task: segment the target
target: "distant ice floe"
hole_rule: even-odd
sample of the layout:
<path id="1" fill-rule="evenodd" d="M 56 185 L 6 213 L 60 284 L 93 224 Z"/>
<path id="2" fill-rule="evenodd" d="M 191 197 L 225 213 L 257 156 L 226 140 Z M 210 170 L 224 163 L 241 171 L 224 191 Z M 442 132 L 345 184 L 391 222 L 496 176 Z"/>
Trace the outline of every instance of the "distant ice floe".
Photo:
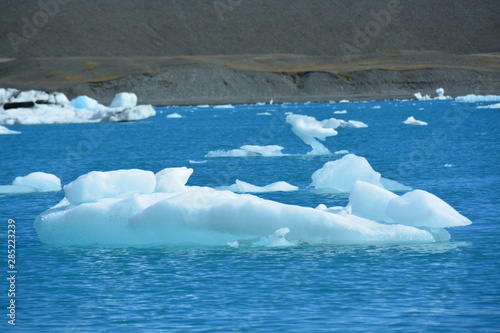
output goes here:
<path id="1" fill-rule="evenodd" d="M 437 97 L 430 97 L 429 95 L 421 96 L 423 95 L 419 92 L 415 93 L 414 95 L 416 99 L 421 101 L 440 100 L 448 100 L 453 99 L 449 96 L 445 96 L 444 93 L 444 89 L 442 88 L 438 88 L 436 91 Z"/>
<path id="2" fill-rule="evenodd" d="M 207 163 L 207 160 L 189 160 L 189 163 L 192 164 L 202 164 Z"/>
<path id="3" fill-rule="evenodd" d="M 332 112 L 335 114 L 347 114 L 347 110 L 339 110 L 337 111 Z"/>
<path id="4" fill-rule="evenodd" d="M 428 125 L 428 123 L 423 121 L 417 120 L 412 116 L 410 116 L 404 121 L 403 122 L 404 124 L 411 125 L 419 126 Z"/>
<path id="5" fill-rule="evenodd" d="M 233 109 L 236 107 L 230 104 L 225 104 L 227 105 L 216 105 L 212 107 L 215 109 Z"/>
<path id="6" fill-rule="evenodd" d="M 170 114 L 169 114 L 165 117 L 168 118 L 183 118 L 183 116 L 178 113 L 172 113 Z"/>
<path id="7" fill-rule="evenodd" d="M 122 93 L 116 94 L 109 107 L 99 104 L 96 100 L 86 96 L 80 96 L 70 101 L 63 93 L 48 93 L 34 90 L 28 91 L 21 91 L 14 89 L 0 89 L 0 125 L 9 125 L 24 124 L 28 125 L 43 124 L 80 123 L 113 122 L 132 121 L 144 119 L 156 115 L 155 109 L 150 105 L 136 105 L 137 101 L 137 96 L 132 93 Z"/>
<path id="8" fill-rule="evenodd" d="M 277 145 L 257 146 L 259 145 L 245 145 L 240 147 L 240 149 L 226 150 L 222 150 L 210 151 L 204 156 L 208 158 L 215 157 L 243 157 L 262 156 L 266 157 L 283 156 L 288 156 L 280 152 L 285 148 Z"/>
<path id="9" fill-rule="evenodd" d="M 255 115 L 262 116 L 269 116 L 273 115 L 269 112 L 260 112 L 262 113 L 258 113 Z"/>
<path id="10" fill-rule="evenodd" d="M 19 134 L 22 132 L 11 130 L 5 127 L 0 125 L 0 135 L 8 135 L 15 134 Z"/>
<path id="11" fill-rule="evenodd" d="M 311 146 L 312 150 L 306 154 L 311 155 L 329 155 L 332 153 L 323 144 L 317 141 L 318 139 L 323 141 L 328 137 L 337 135 L 338 133 L 335 129 L 339 127 L 362 128 L 369 127 L 365 123 L 358 121 L 354 121 L 352 120 L 346 121 L 334 118 L 326 119 L 320 122 L 313 117 L 304 115 L 291 114 L 286 117 L 286 122 L 292 126 L 293 133 L 295 134 L 307 144 Z"/>
<path id="12" fill-rule="evenodd" d="M 216 188 L 216 190 L 228 190 L 237 193 L 257 193 L 278 192 L 287 192 L 296 191 L 300 188 L 283 181 L 276 182 L 265 186 L 257 186 L 237 179 L 233 185 L 228 186 L 224 186 Z"/>
<path id="13" fill-rule="evenodd" d="M 470 95 L 455 97 L 455 101 L 463 103 L 470 103 L 489 102 L 500 102 L 500 95 L 480 95 L 468 94 Z"/>
<path id="14" fill-rule="evenodd" d="M 407 191 L 412 189 L 393 180 L 391 180 L 381 177 L 381 174 L 375 171 L 364 157 L 361 157 L 354 154 L 348 154 L 337 160 L 325 163 L 323 167 L 312 174 L 312 183 L 309 185 L 314 187 L 317 192 L 325 193 L 349 193 L 354 183 L 358 180 L 371 184 L 378 187 L 393 191 Z"/>
<path id="15" fill-rule="evenodd" d="M 210 245 L 230 246 L 253 245 L 284 246 L 298 243 L 321 244 L 385 244 L 424 243 L 449 240 L 450 235 L 444 228 L 467 225 L 472 223 L 439 198 L 427 192 L 417 190 L 399 196 L 376 185 L 358 181 L 352 185 L 348 206 L 327 208 L 323 204 L 316 209 L 266 200 L 250 194 L 238 194 L 228 191 L 218 191 L 211 188 L 185 185 L 193 169 L 183 168 L 162 169 L 158 174 L 143 170 L 121 170 L 105 172 L 93 172 L 83 175 L 64 187 L 65 197 L 60 203 L 36 217 L 34 226 L 42 243 L 53 245 L 104 246 Z"/>
<path id="16" fill-rule="evenodd" d="M 479 109 L 500 109 L 500 103 L 495 104 L 481 106 L 476 107 Z"/>
<path id="17" fill-rule="evenodd" d="M 62 188 L 60 179 L 56 176 L 52 174 L 41 172 L 34 172 L 24 176 L 20 176 L 15 178 L 11 185 L 4 185 L 0 186 L 0 194 L 13 194 L 20 193 L 43 192 L 60 191 Z"/>

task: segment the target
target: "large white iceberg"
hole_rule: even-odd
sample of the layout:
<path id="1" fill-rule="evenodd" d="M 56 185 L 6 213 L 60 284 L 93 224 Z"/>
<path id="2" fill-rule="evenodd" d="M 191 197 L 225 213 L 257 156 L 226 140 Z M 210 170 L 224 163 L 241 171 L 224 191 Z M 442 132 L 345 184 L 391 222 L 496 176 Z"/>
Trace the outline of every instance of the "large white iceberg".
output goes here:
<path id="1" fill-rule="evenodd" d="M 337 160 L 325 163 L 323 167 L 312 174 L 312 182 L 310 186 L 314 186 L 318 192 L 349 193 L 354 183 L 358 180 L 383 188 L 394 191 L 406 191 L 412 189 L 395 181 L 383 178 L 380 173 L 376 172 L 365 158 L 352 154 L 348 154 Z"/>
<path id="2" fill-rule="evenodd" d="M 308 155 L 329 155 L 332 153 L 324 145 L 317 140 L 325 141 L 327 137 L 338 135 L 338 133 L 335 129 L 339 127 L 356 128 L 363 128 L 368 127 L 365 123 L 358 121 L 354 121 L 352 120 L 346 121 L 334 118 L 327 119 L 320 121 L 313 117 L 304 115 L 291 114 L 286 117 L 286 122 L 292 126 L 292 131 L 301 139 L 312 148 L 312 151 L 308 152 Z"/>
<path id="3" fill-rule="evenodd" d="M 31 90 L 33 91 L 21 92 L 14 89 L 0 89 L 0 103 L 2 106 L 0 109 L 0 124 L 7 125 L 25 124 L 29 125 L 42 124 L 81 123 L 110 122 L 131 121 L 143 119 L 156 115 L 155 109 L 150 105 L 136 105 L 137 97 L 134 93 L 121 93 L 116 95 L 109 108 L 104 106 L 94 99 L 87 96 L 81 96 L 69 101 L 65 95 L 61 93 L 49 93 Z"/>
<path id="4" fill-rule="evenodd" d="M 0 193 L 2 194 L 25 193 L 38 192 L 42 192 L 61 191 L 61 183 L 60 179 L 56 176 L 52 174 L 41 172 L 34 172 L 24 176 L 20 176 L 15 178 L 11 185 L 4 185 L 0 186 Z"/>
<path id="5" fill-rule="evenodd" d="M 65 197 L 59 204 L 39 215 L 33 223 L 42 243 L 57 245 L 96 245 L 119 246 L 168 245 L 227 245 L 236 246 L 263 238 L 284 245 L 293 242 L 304 242 L 312 244 L 344 244 L 423 243 L 447 240 L 450 236 L 443 228 L 470 224 L 469 220 L 459 214 L 441 200 L 423 191 L 414 191 L 412 195 L 398 196 L 373 185 L 357 182 L 351 195 L 349 206 L 344 209 L 317 209 L 279 203 L 247 194 L 238 194 L 228 191 L 218 191 L 205 187 L 185 186 L 191 170 L 187 168 L 164 169 L 155 175 L 151 172 L 142 170 L 122 170 L 98 173 L 94 172 L 81 176 L 75 181 L 64 187 Z"/>

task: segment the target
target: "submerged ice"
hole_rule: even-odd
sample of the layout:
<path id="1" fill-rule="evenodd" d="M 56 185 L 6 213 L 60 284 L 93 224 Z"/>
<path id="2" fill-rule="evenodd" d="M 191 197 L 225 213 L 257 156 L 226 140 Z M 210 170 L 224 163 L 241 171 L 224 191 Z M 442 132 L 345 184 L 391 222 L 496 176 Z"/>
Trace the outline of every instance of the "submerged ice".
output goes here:
<path id="1" fill-rule="evenodd" d="M 65 197 L 59 204 L 39 215 L 33 223 L 42 243 L 57 245 L 112 245 L 117 246 L 194 244 L 201 245 L 227 245 L 236 246 L 265 238 L 270 245 L 288 245 L 297 242 L 316 244 L 348 244 L 415 243 L 441 241 L 450 238 L 443 228 L 471 224 L 468 220 L 440 199 L 424 191 L 415 191 L 399 196 L 375 185 L 359 181 L 354 183 L 348 207 L 337 209 L 315 209 L 266 200 L 250 194 L 238 194 L 228 191 L 218 191 L 211 188 L 186 185 L 193 169 L 183 167 L 165 169 L 157 173 L 143 170 L 121 170 L 105 172 L 93 172 L 83 175 L 64 187 Z"/>

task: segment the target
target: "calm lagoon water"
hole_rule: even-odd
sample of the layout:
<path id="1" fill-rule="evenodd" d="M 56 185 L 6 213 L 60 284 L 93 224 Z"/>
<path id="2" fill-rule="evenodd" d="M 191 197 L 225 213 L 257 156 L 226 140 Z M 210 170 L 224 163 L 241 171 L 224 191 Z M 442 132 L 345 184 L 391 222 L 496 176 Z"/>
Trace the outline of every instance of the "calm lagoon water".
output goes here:
<path id="1" fill-rule="evenodd" d="M 264 198 L 292 204 L 314 207 L 321 203 L 331 206 L 348 204 L 348 195 L 315 194 L 310 191 L 311 174 L 325 163 L 342 155 L 306 157 L 310 148 L 294 135 L 284 120 L 286 112 L 305 114 L 321 119 L 333 117 L 363 121 L 370 127 L 362 129 L 339 128 L 339 136 L 327 138 L 325 145 L 333 152 L 343 150 L 365 157 L 382 176 L 435 194 L 473 221 L 471 226 L 449 229 L 453 239 L 449 242 L 422 245 L 350 246 L 320 245 L 300 245 L 283 248 L 255 247 L 163 247 L 145 248 L 55 247 L 41 244 L 33 227 L 34 217 L 63 199 L 63 192 L 0 195 L 1 238 L 4 255 L 2 261 L 0 330 L 25 332 L 158 331 L 337 332 L 500 332 L 500 221 L 499 217 L 500 157 L 499 111 L 492 109 L 477 109 L 478 104 L 456 103 L 452 101 L 392 101 L 385 102 L 265 105 L 237 106 L 233 108 L 212 108 L 181 107 L 159 108 L 157 117 L 130 123 L 15 126 L 22 134 L 0 136 L 1 184 L 10 184 L 15 177 L 37 171 L 54 173 L 66 184 L 89 171 L 137 168 L 156 172 L 167 167 L 187 166 L 195 170 L 188 184 L 214 187 L 232 184 L 237 179 L 261 186 L 282 180 L 299 187 L 297 192 L 259 194 Z M 16 326 L 8 325 L 7 220 L 15 218 L 17 229 Z M 208 151 L 235 149 L 247 144 L 283 146 L 286 157 L 206 158 Z M 409 116 L 428 122 L 429 126 L 409 126 L 401 123 Z M 166 118 L 175 111 L 184 118 Z"/>

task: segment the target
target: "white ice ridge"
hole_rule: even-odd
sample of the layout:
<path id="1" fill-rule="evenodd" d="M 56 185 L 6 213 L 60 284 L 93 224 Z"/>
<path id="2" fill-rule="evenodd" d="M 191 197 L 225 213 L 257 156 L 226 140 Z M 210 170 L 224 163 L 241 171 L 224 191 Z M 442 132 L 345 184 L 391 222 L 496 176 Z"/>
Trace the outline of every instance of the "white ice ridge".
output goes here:
<path id="1" fill-rule="evenodd" d="M 82 123 L 109 122 L 133 121 L 147 118 L 156 115 L 156 112 L 151 105 L 137 105 L 137 96 L 132 93 L 122 93 L 116 94 L 109 107 L 100 104 L 95 100 L 87 96 L 81 96 L 69 101 L 65 95 L 61 93 L 48 93 L 34 90 L 28 91 L 20 91 L 13 89 L 0 89 L 0 125 L 30 124 L 28 125 L 39 124 Z"/>
<path id="2" fill-rule="evenodd" d="M 375 171 L 364 157 L 361 157 L 354 154 L 348 154 L 337 160 L 325 163 L 323 167 L 312 174 L 312 182 L 309 186 L 313 186 L 317 192 L 328 193 L 349 193 L 354 183 L 359 180 L 376 186 L 382 188 L 393 191 L 407 191 L 412 189 L 393 180 L 391 180 L 381 177 L 381 174 Z"/>
<path id="3" fill-rule="evenodd" d="M 409 116 L 405 121 L 403 121 L 404 124 L 411 125 L 421 126 L 424 125 L 428 125 L 428 123 L 420 120 L 415 119 L 413 116 Z"/>
<path id="4" fill-rule="evenodd" d="M 470 95 L 463 96 L 459 96 L 455 98 L 455 101 L 465 103 L 469 103 L 490 102 L 500 102 L 500 95 L 480 95 L 468 94 Z"/>
<path id="5" fill-rule="evenodd" d="M 20 176 L 15 178 L 11 185 L 6 185 L 0 186 L 0 193 L 5 194 L 23 193 L 40 192 L 60 191 L 62 188 L 60 179 L 56 176 L 52 174 L 41 172 L 34 172 L 24 176 Z"/>
<path id="6" fill-rule="evenodd" d="M 237 193 L 256 193 L 277 192 L 286 192 L 297 191 L 298 187 L 283 181 L 276 182 L 265 186 L 257 186 L 237 179 L 233 185 L 216 188 L 218 190 L 228 190 Z"/>
<path id="7" fill-rule="evenodd" d="M 81 176 L 64 188 L 65 197 L 59 204 L 37 216 L 34 225 L 42 243 L 54 245 L 74 245 L 135 246 L 164 245 L 208 245 L 235 246 L 261 239 L 267 240 L 268 245 L 287 245 L 294 242 L 304 242 L 312 244 L 350 244 L 423 243 L 447 240 L 450 236 L 443 228 L 471 224 L 468 220 L 440 199 L 424 191 L 412 191 L 400 197 L 371 184 L 356 182 L 351 193 L 349 206 L 342 209 L 319 209 L 279 203 L 247 194 L 238 194 L 228 191 L 218 191 L 205 187 L 185 186 L 186 181 L 193 170 L 186 168 L 164 169 L 156 174 L 142 170 L 122 170 L 106 172 L 94 172 Z"/>
<path id="8" fill-rule="evenodd" d="M 287 156 L 281 152 L 284 148 L 284 147 L 276 145 L 258 146 L 260 145 L 245 145 L 240 147 L 240 149 L 226 150 L 222 150 L 210 151 L 204 156 L 208 158 L 213 157 L 241 157 L 262 156 L 266 157 L 277 156 Z"/>
<path id="9" fill-rule="evenodd" d="M 11 130 L 5 127 L 0 125 L 0 135 L 6 135 L 15 134 L 19 134 L 22 132 Z"/>
<path id="10" fill-rule="evenodd" d="M 500 103 L 495 104 L 481 106 L 476 107 L 479 109 L 500 109 Z"/>
<path id="11" fill-rule="evenodd" d="M 332 153 L 321 143 L 317 139 L 324 141 L 328 137 L 337 135 L 339 133 L 334 129 L 341 127 L 361 128 L 368 127 L 366 124 L 361 122 L 352 120 L 346 121 L 334 118 L 326 119 L 322 121 L 318 121 L 314 117 L 303 115 L 291 114 L 286 117 L 286 122 L 290 124 L 294 133 L 307 144 L 311 146 L 312 151 L 308 152 L 308 155 L 328 155 Z"/>
<path id="12" fill-rule="evenodd" d="M 444 94 L 444 90 L 443 88 L 439 88 L 436 90 L 436 94 L 439 96 L 433 98 L 428 95 L 422 96 L 423 95 L 419 92 L 418 92 L 414 94 L 415 98 L 422 101 L 437 100 L 448 100 L 452 98 L 449 96 L 445 96 Z"/>

